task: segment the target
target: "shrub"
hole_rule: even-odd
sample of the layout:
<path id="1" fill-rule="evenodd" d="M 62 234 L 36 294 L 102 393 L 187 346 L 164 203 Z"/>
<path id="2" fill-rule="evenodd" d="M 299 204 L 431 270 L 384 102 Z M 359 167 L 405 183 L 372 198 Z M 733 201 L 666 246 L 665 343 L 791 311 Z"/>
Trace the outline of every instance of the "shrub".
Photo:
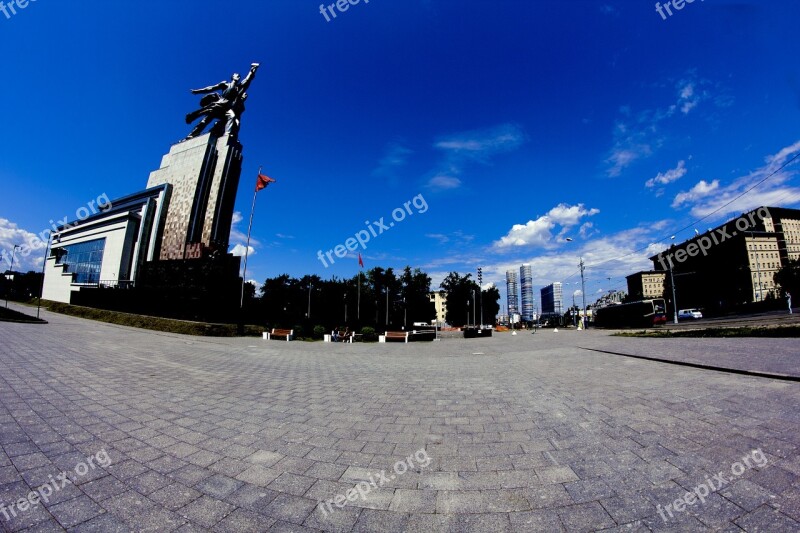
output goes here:
<path id="1" fill-rule="evenodd" d="M 322 339 L 326 332 L 327 331 L 325 327 L 320 325 L 318 325 L 313 328 L 313 335 L 315 339 Z"/>
<path id="2" fill-rule="evenodd" d="M 372 327 L 366 326 L 361 329 L 361 333 L 365 342 L 372 342 L 377 341 L 378 337 L 374 328 Z"/>

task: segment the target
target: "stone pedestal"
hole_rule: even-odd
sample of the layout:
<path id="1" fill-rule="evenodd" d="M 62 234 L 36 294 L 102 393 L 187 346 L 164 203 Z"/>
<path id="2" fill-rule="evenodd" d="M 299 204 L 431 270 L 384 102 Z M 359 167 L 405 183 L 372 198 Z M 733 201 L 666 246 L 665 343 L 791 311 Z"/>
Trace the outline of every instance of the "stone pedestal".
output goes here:
<path id="1" fill-rule="evenodd" d="M 196 138 L 175 144 L 162 159 L 160 168 L 151 173 L 148 182 L 148 188 L 167 183 L 173 186 L 164 223 L 158 257 L 162 260 L 184 259 L 201 257 L 209 250 L 217 250 L 224 255 L 227 251 L 235 199 L 241 172 L 242 146 L 234 135 L 225 135 L 217 138 L 209 133 Z"/>

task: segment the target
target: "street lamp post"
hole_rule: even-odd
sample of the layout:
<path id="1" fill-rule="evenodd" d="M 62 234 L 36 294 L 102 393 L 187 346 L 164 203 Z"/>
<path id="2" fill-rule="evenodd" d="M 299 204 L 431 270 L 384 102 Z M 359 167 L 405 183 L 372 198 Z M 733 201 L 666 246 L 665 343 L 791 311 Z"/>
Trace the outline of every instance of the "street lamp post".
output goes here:
<path id="1" fill-rule="evenodd" d="M 483 317 L 482 294 L 482 267 L 478 267 L 477 272 L 479 284 L 479 293 L 480 299 L 479 297 L 480 315 L 480 326 L 483 327 L 484 322 Z"/>
<path id="2" fill-rule="evenodd" d="M 5 281 L 9 281 L 13 280 L 13 266 L 15 258 L 15 250 L 22 247 L 19 245 L 14 245 L 13 247 L 11 261 L 9 269 L 9 272 L 11 272 L 10 276 L 12 276 L 9 280 L 8 276 Z M 10 283 L 6 289 L 6 308 L 8 308 L 8 298 L 10 290 Z"/>
<path id="3" fill-rule="evenodd" d="M 311 318 L 311 293 L 313 286 L 313 284 L 309 284 L 308 293 L 308 305 L 307 316 L 310 321 Z"/>
<path id="4" fill-rule="evenodd" d="M 476 292 L 473 288 L 472 292 L 473 298 L 473 309 L 477 311 L 476 300 Z M 473 310 L 473 326 L 477 325 L 475 324 L 477 312 Z"/>
<path id="5" fill-rule="evenodd" d="M 672 259 L 670 256 L 668 259 L 670 266 L 669 270 L 670 274 L 671 289 L 672 293 L 673 309 L 673 316 L 674 324 L 678 324 L 678 308 L 676 296 L 676 289 L 674 279 Z M 670 248 L 670 249 L 674 249 L 674 242 Z M 674 234 L 670 239 L 675 239 Z"/>

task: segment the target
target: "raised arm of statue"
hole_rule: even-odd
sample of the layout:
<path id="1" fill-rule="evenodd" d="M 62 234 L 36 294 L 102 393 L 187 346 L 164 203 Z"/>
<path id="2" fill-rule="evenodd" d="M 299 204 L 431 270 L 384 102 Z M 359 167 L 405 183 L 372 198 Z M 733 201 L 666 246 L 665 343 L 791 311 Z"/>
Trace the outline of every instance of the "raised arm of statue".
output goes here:
<path id="1" fill-rule="evenodd" d="M 250 70 L 245 78 L 242 82 L 241 87 L 241 92 L 245 92 L 248 88 L 254 77 L 256 72 L 260 65 L 257 63 L 252 63 Z"/>
<path id="2" fill-rule="evenodd" d="M 203 94 L 225 89 L 227 86 L 227 81 L 223 81 L 218 84 L 199 89 L 195 89 L 191 90 L 191 94 Z"/>

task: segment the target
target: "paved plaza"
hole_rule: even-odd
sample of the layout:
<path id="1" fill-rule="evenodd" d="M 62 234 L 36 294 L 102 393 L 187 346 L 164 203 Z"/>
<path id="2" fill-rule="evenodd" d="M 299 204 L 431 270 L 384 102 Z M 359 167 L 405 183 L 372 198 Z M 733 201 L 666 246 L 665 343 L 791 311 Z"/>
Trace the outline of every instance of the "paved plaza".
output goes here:
<path id="1" fill-rule="evenodd" d="M 800 383 L 636 359 L 585 348 L 797 376 L 800 369 L 797 339 L 627 339 L 596 331 L 499 334 L 489 339 L 448 339 L 434 343 L 336 344 L 189 337 L 134 329 L 46 313 L 47 325 L 0 324 L 0 529 L 11 531 L 352 531 L 397 532 L 476 531 L 800 531 Z"/>

